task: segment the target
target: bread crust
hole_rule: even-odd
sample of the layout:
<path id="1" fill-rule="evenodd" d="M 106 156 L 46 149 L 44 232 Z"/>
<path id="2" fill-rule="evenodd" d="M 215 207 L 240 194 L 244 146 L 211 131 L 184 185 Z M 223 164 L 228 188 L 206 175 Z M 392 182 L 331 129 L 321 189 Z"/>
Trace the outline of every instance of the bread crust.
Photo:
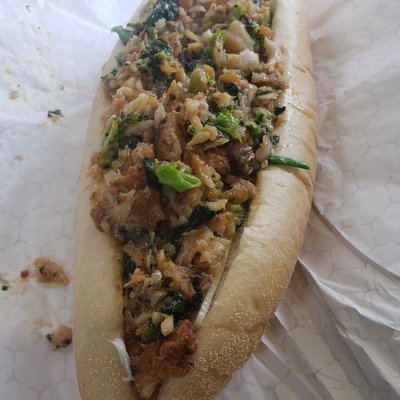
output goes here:
<path id="1" fill-rule="evenodd" d="M 272 317 L 289 282 L 303 238 L 310 208 L 315 171 L 316 134 L 316 104 L 312 74 L 311 48 L 306 25 L 297 0 L 278 0 L 275 6 L 274 26 L 275 40 L 281 50 L 289 84 L 282 101 L 286 105 L 285 122 L 279 129 L 281 154 L 306 161 L 311 166 L 309 171 L 273 166 L 259 172 L 257 178 L 257 196 L 253 199 L 248 220 L 235 250 L 236 255 L 198 334 L 198 348 L 193 359 L 194 365 L 186 377 L 170 380 L 164 384 L 157 398 L 180 400 L 212 399 L 228 384 L 233 372 L 241 367 L 257 347 L 268 319 Z M 76 215 L 74 294 L 74 349 L 79 388 L 83 399 L 107 400 L 111 399 L 126 400 L 140 399 L 132 384 L 123 381 L 124 372 L 114 347 L 108 340 L 123 336 L 122 300 L 119 263 L 114 254 L 114 246 L 110 238 L 96 229 L 90 217 L 90 205 L 88 200 L 93 184 L 87 173 L 91 156 L 101 145 L 104 114 L 109 105 L 100 87 L 95 98 L 87 132 Z M 114 56 L 121 48 L 118 44 L 104 70 L 112 69 Z"/>

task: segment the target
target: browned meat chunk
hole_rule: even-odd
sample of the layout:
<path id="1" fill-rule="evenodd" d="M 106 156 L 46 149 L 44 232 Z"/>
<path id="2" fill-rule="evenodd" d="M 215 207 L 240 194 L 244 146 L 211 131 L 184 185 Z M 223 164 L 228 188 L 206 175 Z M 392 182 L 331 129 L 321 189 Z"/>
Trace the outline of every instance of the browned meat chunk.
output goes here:
<path id="1" fill-rule="evenodd" d="M 189 372 L 190 368 L 188 361 L 188 355 L 193 354 L 197 348 L 197 344 L 192 324 L 189 320 L 183 320 L 178 323 L 173 333 L 161 342 L 157 341 L 151 343 L 145 347 L 136 366 L 135 380 L 139 387 L 154 383 L 157 383 L 172 377 L 183 377 Z M 135 346 L 131 346 L 133 350 Z"/>
<path id="2" fill-rule="evenodd" d="M 97 199 L 90 212 L 90 215 L 95 224 L 96 228 L 102 231 L 110 232 L 110 224 L 108 215 L 111 211 L 117 204 L 115 199 L 109 194 L 103 192 Z"/>
<path id="3" fill-rule="evenodd" d="M 230 167 L 228 158 L 223 154 L 217 150 L 209 150 L 206 154 L 205 161 L 208 165 L 212 167 L 222 176 L 223 176 L 227 175 L 230 171 Z"/>
<path id="4" fill-rule="evenodd" d="M 163 276 L 171 279 L 175 290 L 183 294 L 186 298 L 190 298 L 195 295 L 195 291 L 192 284 L 192 279 L 194 275 L 190 268 L 174 264 L 172 261 L 168 261 L 165 256 L 164 250 L 160 250 L 157 255 L 157 266 Z"/>
<path id="5" fill-rule="evenodd" d="M 160 160 L 172 161 L 176 161 L 181 160 L 182 150 L 179 138 L 179 133 L 180 127 L 178 122 L 178 118 L 175 113 L 169 114 L 165 123 L 161 125 L 155 138 L 155 149 L 156 157 Z"/>
<path id="6" fill-rule="evenodd" d="M 224 192 L 222 197 L 227 199 L 232 200 L 240 204 L 254 197 L 257 191 L 256 187 L 252 183 L 241 178 L 232 177 L 229 180 L 232 186 L 230 190 Z"/>
<path id="7" fill-rule="evenodd" d="M 146 191 L 137 192 L 134 197 L 133 202 L 128 220 L 128 222 L 133 222 L 137 223 L 141 226 L 150 230 L 154 231 L 158 222 L 165 219 L 164 213 L 161 207 L 161 199 L 159 191 L 156 189 L 152 188 L 149 193 Z"/>
<path id="8" fill-rule="evenodd" d="M 260 168 L 260 164 L 256 161 L 255 154 L 251 147 L 243 145 L 239 142 L 235 141 L 229 144 L 229 155 L 230 165 L 231 169 L 234 174 L 241 175 L 247 177 L 252 174 L 252 172 Z"/>
<path id="9" fill-rule="evenodd" d="M 143 189 L 146 185 L 146 174 L 143 166 L 136 165 L 130 167 L 125 175 L 118 176 L 110 182 L 110 192 L 115 195 L 122 193 L 126 193 L 132 190 L 132 189 L 139 190 Z"/>

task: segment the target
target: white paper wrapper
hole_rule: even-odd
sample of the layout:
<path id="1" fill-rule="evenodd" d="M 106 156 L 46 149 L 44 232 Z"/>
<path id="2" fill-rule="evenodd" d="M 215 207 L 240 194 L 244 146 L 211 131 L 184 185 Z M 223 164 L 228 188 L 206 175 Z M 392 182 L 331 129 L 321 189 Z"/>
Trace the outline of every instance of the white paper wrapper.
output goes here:
<path id="1" fill-rule="evenodd" d="M 400 228 L 399 90 L 400 86 L 400 3 L 396 0 L 303 0 L 312 35 L 320 120 L 319 168 L 313 210 L 301 257 L 286 295 L 255 354 L 237 374 L 218 399 L 389 399 L 400 399 L 400 311 Z M 37 0 L 30 2 L 3 0 L 0 5 L 1 34 L 0 39 L 1 72 L 0 77 L 0 167 L 3 174 L 0 187 L 0 275 L 12 281 L 39 255 L 47 256 L 61 262 L 72 277 L 73 231 L 74 209 L 82 146 L 93 95 L 99 79 L 101 65 L 106 61 L 116 40 L 109 30 L 114 25 L 126 23 L 138 2 L 125 0 L 101 2 L 82 0 L 78 2 Z M 71 288 L 42 287 L 31 280 L 24 284 L 17 283 L 7 291 L 0 291 L 0 398 L 10 400 L 79 400 L 71 347 L 53 352 L 44 335 L 61 323 L 71 323 Z M 47 118 L 47 110 L 61 109 L 63 116 L 56 123 Z"/>

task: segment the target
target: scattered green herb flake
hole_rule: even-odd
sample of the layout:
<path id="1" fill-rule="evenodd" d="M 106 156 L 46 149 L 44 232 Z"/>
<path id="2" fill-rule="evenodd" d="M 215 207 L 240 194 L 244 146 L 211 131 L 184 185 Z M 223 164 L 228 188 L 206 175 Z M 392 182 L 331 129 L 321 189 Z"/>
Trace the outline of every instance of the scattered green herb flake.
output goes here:
<path id="1" fill-rule="evenodd" d="M 176 227 L 173 235 L 170 241 L 175 247 L 177 247 L 178 241 L 182 234 L 186 232 L 191 230 L 196 229 L 202 225 L 207 222 L 216 215 L 216 212 L 210 209 L 206 206 L 202 204 L 198 204 L 193 211 L 188 221 L 184 224 L 180 225 Z"/>
<path id="2" fill-rule="evenodd" d="M 116 62 L 118 67 L 122 67 L 126 61 L 125 56 L 122 52 L 119 52 L 115 57 Z"/>
<path id="3" fill-rule="evenodd" d="M 240 91 L 236 85 L 232 83 L 224 83 L 223 86 L 223 90 L 233 97 L 237 98 Z"/>
<path id="4" fill-rule="evenodd" d="M 223 29 L 220 29 L 213 34 L 209 40 L 209 46 L 208 44 L 210 54 L 212 55 L 217 44 L 223 44 L 225 40 L 225 38 L 227 31 Z"/>
<path id="5" fill-rule="evenodd" d="M 136 268 L 136 267 L 135 263 L 128 254 L 124 252 L 122 258 L 121 262 L 122 272 L 122 278 L 124 282 L 128 281 L 130 277 L 131 273 L 132 275 Z"/>
<path id="6" fill-rule="evenodd" d="M 159 19 L 163 18 L 167 21 L 175 20 L 178 12 L 178 3 L 174 0 L 158 0 L 153 9 L 152 13 L 148 18 L 146 22 L 146 26 L 154 26 Z"/>
<path id="7" fill-rule="evenodd" d="M 128 27 L 131 29 L 133 35 L 139 35 L 145 28 L 144 24 L 142 23 L 128 23 L 127 26 Z"/>
<path id="8" fill-rule="evenodd" d="M 148 325 L 141 336 L 141 340 L 145 343 L 149 343 L 155 340 L 163 338 L 163 336 L 161 330 L 161 324 L 154 324 L 151 318 L 149 318 Z"/>
<path id="9" fill-rule="evenodd" d="M 195 127 L 191 126 L 189 126 L 188 130 L 187 130 L 189 134 L 193 136 L 197 134 L 197 129 Z"/>
<path id="10" fill-rule="evenodd" d="M 57 109 L 53 110 L 49 110 L 46 117 L 51 118 L 56 116 L 63 117 L 63 115 L 60 109 Z"/>
<path id="11" fill-rule="evenodd" d="M 271 165 L 282 165 L 289 166 L 297 168 L 309 170 L 311 168 L 310 167 L 306 162 L 288 157 L 280 155 L 273 155 L 268 158 L 268 163 Z"/>
<path id="12" fill-rule="evenodd" d="M 274 115 L 277 116 L 281 115 L 282 114 L 286 111 L 286 107 L 284 106 L 279 106 L 274 109 Z"/>
<path id="13" fill-rule="evenodd" d="M 227 207 L 227 210 L 234 215 L 236 225 L 239 226 L 243 224 L 245 220 L 246 216 L 246 214 L 245 210 L 243 206 L 239 204 L 233 204 L 235 203 L 231 204 Z"/>
<path id="14" fill-rule="evenodd" d="M 7 291 L 9 287 L 6 285 L 2 285 L 1 288 L 2 291 Z"/>
<path id="15" fill-rule="evenodd" d="M 175 317 L 179 317 L 185 314 L 188 305 L 187 300 L 186 298 L 179 293 L 176 292 L 166 298 L 166 301 L 161 310 L 162 313 L 167 314 L 174 315 Z"/>
<path id="16" fill-rule="evenodd" d="M 261 127 L 257 126 L 253 125 L 255 124 L 249 123 L 251 124 L 247 124 L 246 127 L 250 133 L 251 135 L 256 137 L 260 136 L 264 134 L 264 131 Z"/>
<path id="17" fill-rule="evenodd" d="M 238 20 L 245 16 L 246 14 L 246 9 L 243 5 L 239 4 L 235 4 L 231 10 L 230 15 L 232 17 Z"/>
<path id="18" fill-rule="evenodd" d="M 280 139 L 279 135 L 272 134 L 270 133 L 269 135 L 271 143 L 275 146 L 275 145 L 279 144 Z"/>
<path id="19" fill-rule="evenodd" d="M 263 112 L 257 111 L 255 115 L 255 117 L 254 122 L 259 125 L 260 124 L 262 123 L 265 115 Z"/>

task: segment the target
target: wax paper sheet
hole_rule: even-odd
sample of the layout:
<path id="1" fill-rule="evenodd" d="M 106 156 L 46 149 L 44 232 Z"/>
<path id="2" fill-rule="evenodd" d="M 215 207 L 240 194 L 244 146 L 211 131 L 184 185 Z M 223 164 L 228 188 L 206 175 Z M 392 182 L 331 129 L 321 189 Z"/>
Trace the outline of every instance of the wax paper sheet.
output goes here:
<path id="1" fill-rule="evenodd" d="M 219 399 L 392 399 L 400 399 L 400 314 L 399 310 L 400 290 L 400 140 L 398 136 L 400 96 L 400 3 L 396 0 L 303 0 L 312 38 L 320 121 L 319 167 L 313 208 L 302 253 L 288 291 L 254 355 L 234 377 Z M 71 323 L 71 284 L 65 288 L 39 285 L 34 280 L 22 281 L 17 276 L 39 256 L 48 256 L 62 264 L 72 277 L 74 210 L 82 146 L 92 100 L 99 78 L 101 65 L 107 60 L 117 38 L 110 33 L 110 26 L 127 23 L 138 1 L 21 1 L 3 0 L 0 5 L 0 167 L 2 174 L 0 189 L 0 276 L 10 282 L 9 289 L 0 293 L 0 400 L 79 400 L 71 347 L 53 351 L 45 335 L 61 323 Z M 55 122 L 47 117 L 47 111 L 60 109 L 63 116 Z"/>

